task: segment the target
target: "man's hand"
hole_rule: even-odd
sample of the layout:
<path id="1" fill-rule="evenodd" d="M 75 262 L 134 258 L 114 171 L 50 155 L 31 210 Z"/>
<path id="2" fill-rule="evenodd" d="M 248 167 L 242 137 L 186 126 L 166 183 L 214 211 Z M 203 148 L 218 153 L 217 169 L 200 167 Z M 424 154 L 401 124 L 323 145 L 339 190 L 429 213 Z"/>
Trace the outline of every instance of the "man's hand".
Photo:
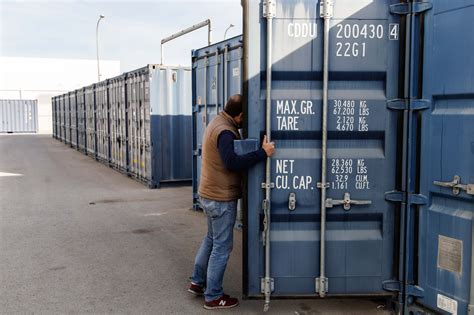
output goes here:
<path id="1" fill-rule="evenodd" d="M 267 137 L 265 134 L 263 141 L 262 147 L 263 149 L 266 153 L 268 157 L 270 157 L 274 154 L 275 150 L 275 146 L 274 142 L 268 142 Z"/>

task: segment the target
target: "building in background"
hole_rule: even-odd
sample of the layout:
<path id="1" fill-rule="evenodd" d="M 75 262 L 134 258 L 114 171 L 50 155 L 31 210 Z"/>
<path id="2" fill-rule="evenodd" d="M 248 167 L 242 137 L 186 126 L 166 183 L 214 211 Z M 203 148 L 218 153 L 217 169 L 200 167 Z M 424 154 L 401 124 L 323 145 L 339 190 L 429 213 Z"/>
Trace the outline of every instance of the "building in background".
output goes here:
<path id="1" fill-rule="evenodd" d="M 72 90 L 97 82 L 97 61 L 94 59 L 64 59 L 32 58 L 0 57 L 0 99 L 38 99 L 38 133 L 52 133 L 52 120 L 51 97 Z M 101 81 L 120 74 L 120 61 L 106 60 L 100 60 Z"/>

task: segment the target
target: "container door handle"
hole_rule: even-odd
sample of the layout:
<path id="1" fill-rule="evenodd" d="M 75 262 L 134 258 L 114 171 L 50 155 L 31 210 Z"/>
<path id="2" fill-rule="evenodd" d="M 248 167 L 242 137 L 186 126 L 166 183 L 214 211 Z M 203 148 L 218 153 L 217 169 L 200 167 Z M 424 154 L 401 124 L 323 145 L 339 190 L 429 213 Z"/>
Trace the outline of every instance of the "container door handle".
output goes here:
<path id="1" fill-rule="evenodd" d="M 346 210 L 347 211 L 351 209 L 351 205 L 367 205 L 372 204 L 372 200 L 352 200 L 350 196 L 350 193 L 346 192 L 344 195 L 344 199 L 343 200 L 339 200 L 329 199 L 331 198 L 326 199 L 326 208 L 331 208 L 335 206 L 342 205 L 343 205 L 345 211 Z"/>
<path id="2" fill-rule="evenodd" d="M 452 181 L 448 182 L 436 181 L 432 182 L 436 185 L 441 187 L 452 188 L 452 191 L 453 195 L 459 195 L 461 191 L 462 190 L 466 191 L 466 193 L 470 195 L 474 195 L 474 184 L 463 184 L 462 185 L 460 176 L 456 175 L 455 175 Z"/>

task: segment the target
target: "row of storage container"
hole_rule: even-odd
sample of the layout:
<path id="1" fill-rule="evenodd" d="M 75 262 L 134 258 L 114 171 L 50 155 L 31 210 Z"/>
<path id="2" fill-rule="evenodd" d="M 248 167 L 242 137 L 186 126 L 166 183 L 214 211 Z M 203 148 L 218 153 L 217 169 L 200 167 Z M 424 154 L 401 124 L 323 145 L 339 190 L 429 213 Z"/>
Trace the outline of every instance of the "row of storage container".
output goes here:
<path id="1" fill-rule="evenodd" d="M 38 132 L 38 107 L 37 100 L 0 100 L 0 133 L 34 133 Z"/>
<path id="2" fill-rule="evenodd" d="M 243 288 L 245 296 L 265 298 L 267 306 L 273 297 L 391 296 L 401 314 L 435 313 L 452 314 L 474 314 L 474 54 L 474 37 L 466 35 L 466 31 L 473 28 L 474 0 L 431 1 L 359 0 L 318 1 L 296 0 L 243 0 L 244 26 L 243 44 L 238 38 L 193 51 L 193 171 L 194 201 L 197 208 L 202 136 L 207 124 L 222 108 L 227 97 L 242 90 L 245 102 L 245 125 L 241 133 L 248 139 L 234 142 L 235 151 L 242 154 L 257 148 L 264 133 L 276 142 L 276 153 L 269 161 L 269 170 L 263 162 L 249 170 L 246 177 L 243 205 Z"/>
<path id="3" fill-rule="evenodd" d="M 154 65 L 144 67 L 104 81 L 52 98 L 53 124 L 53 137 L 116 169 L 153 187 L 157 187 L 164 182 L 191 181 L 192 157 L 190 153 L 192 149 L 191 130 L 191 72 L 189 68 Z"/>

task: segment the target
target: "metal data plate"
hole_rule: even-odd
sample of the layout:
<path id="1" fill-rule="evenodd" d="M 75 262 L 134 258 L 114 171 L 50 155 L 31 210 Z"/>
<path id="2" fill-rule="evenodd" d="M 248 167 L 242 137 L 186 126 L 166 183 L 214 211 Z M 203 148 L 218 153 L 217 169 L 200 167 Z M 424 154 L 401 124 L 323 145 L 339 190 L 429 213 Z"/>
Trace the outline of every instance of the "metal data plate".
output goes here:
<path id="1" fill-rule="evenodd" d="M 456 273 L 461 274 L 462 272 L 463 246 L 463 242 L 464 241 L 440 235 L 438 237 L 438 268 L 447 270 Z"/>

